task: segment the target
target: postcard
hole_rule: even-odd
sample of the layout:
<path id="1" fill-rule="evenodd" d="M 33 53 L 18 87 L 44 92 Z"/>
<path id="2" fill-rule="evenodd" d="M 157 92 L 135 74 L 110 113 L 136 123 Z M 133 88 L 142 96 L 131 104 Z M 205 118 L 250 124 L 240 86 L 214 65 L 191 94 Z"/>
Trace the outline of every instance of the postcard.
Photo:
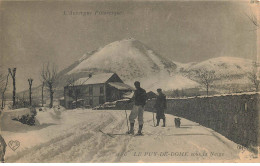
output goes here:
<path id="1" fill-rule="evenodd" d="M 260 163 L 260 97 L 259 50 L 260 4 L 258 0 L 222 0 L 218 1 L 202 0 L 161 0 L 121 1 L 117 0 L 97 1 L 90 0 L 42 1 L 24 1 L 1 0 L 0 5 L 0 99 L 1 103 L 0 118 L 0 159 L 2 163 L 234 163 Z"/>

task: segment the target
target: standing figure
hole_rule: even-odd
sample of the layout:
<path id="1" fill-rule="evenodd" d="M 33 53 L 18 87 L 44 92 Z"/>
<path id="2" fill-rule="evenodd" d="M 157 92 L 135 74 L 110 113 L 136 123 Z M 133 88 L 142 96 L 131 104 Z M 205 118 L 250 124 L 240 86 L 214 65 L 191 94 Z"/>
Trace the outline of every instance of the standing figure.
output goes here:
<path id="1" fill-rule="evenodd" d="M 6 147 L 7 145 L 4 139 L 1 135 L 0 133 L 0 162 L 4 163 L 4 158 L 6 150 Z"/>
<path id="2" fill-rule="evenodd" d="M 140 82 L 136 81 L 134 84 L 136 89 L 134 93 L 134 95 L 129 101 L 129 102 L 134 101 L 134 105 L 129 116 L 130 126 L 130 131 L 126 133 L 130 134 L 134 134 L 134 126 L 135 120 L 138 116 L 139 129 L 137 135 L 142 135 L 143 121 L 143 117 L 144 107 L 146 103 L 147 98 L 146 91 L 140 87 Z"/>
<path id="3" fill-rule="evenodd" d="M 167 126 L 165 125 L 166 121 L 165 114 L 164 115 L 165 111 L 166 107 L 167 109 L 166 98 L 165 94 L 162 93 L 162 89 L 157 89 L 158 94 L 155 105 L 154 106 L 155 110 L 156 108 L 156 113 L 157 125 L 155 126 L 159 126 L 160 120 L 161 119 L 163 119 L 163 124 L 162 128 L 163 127 Z"/>

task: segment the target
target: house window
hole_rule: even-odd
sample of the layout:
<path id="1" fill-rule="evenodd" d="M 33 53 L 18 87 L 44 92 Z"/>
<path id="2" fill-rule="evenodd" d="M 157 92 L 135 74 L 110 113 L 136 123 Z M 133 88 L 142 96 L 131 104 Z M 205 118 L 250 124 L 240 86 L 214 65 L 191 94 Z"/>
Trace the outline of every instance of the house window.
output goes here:
<path id="1" fill-rule="evenodd" d="M 92 97 L 93 93 L 93 87 L 91 85 L 89 88 L 89 95 L 91 95 Z"/>
<path id="2" fill-rule="evenodd" d="M 79 97 L 80 95 L 80 89 L 76 89 L 76 96 Z"/>
<path id="3" fill-rule="evenodd" d="M 72 94 L 72 90 L 69 90 L 69 94 L 68 94 L 71 98 Z"/>
<path id="4" fill-rule="evenodd" d="M 89 96 L 89 87 L 86 87 L 85 90 L 86 95 Z"/>
<path id="5" fill-rule="evenodd" d="M 104 93 L 104 87 L 102 85 L 100 88 L 100 94 L 103 95 Z"/>

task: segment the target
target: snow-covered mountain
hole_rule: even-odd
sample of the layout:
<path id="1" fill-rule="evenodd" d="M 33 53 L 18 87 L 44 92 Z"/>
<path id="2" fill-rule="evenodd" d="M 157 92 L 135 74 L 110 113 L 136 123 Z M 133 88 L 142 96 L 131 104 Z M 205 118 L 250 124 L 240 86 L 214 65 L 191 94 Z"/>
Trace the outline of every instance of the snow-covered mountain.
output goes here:
<path id="1" fill-rule="evenodd" d="M 218 78 L 218 81 L 214 82 L 223 89 L 222 84 L 229 86 L 245 84 L 250 84 L 246 75 L 251 69 L 252 61 L 241 58 L 231 57 L 221 57 L 209 59 L 201 62 L 196 62 L 182 63 L 169 60 L 156 53 L 151 49 L 136 39 L 131 38 L 118 41 L 116 41 L 105 46 L 82 56 L 73 67 L 66 71 L 66 77 L 74 76 L 79 77 L 85 76 L 89 73 L 109 72 L 113 72 L 118 74 L 125 83 L 132 84 L 136 80 L 141 81 L 144 88 L 155 91 L 158 88 L 163 88 L 164 90 L 193 88 L 199 86 L 196 76 L 192 71 L 203 70 L 213 70 Z"/>
<path id="2" fill-rule="evenodd" d="M 147 78 L 152 75 L 161 73 L 162 74 L 170 74 L 176 69 L 177 65 L 167 59 L 164 58 L 152 50 L 136 39 L 130 38 L 131 39 L 126 39 L 119 41 L 114 42 L 107 45 L 91 53 L 83 55 L 83 57 L 78 61 L 80 62 L 77 66 L 67 73 L 68 75 L 80 73 L 85 72 L 113 72 L 118 74 L 122 79 L 122 80 L 127 81 L 135 79 Z"/>
<path id="3" fill-rule="evenodd" d="M 226 75 L 230 76 L 239 75 L 243 75 L 249 72 L 252 68 L 252 64 L 253 64 L 252 60 L 248 60 L 243 58 L 231 57 L 219 57 L 210 59 L 197 63 L 195 62 L 191 63 L 183 64 L 180 66 L 179 67 L 180 71 L 186 71 L 186 72 L 194 70 L 204 69 L 210 71 L 215 71 L 216 75 L 220 76 L 224 76 Z"/>
<path id="4" fill-rule="evenodd" d="M 250 87 L 252 83 L 250 81 L 248 78 L 248 73 L 252 72 L 253 68 L 253 61 L 248 59 L 233 57 L 218 57 L 199 62 L 192 62 L 185 64 L 179 64 L 177 70 L 180 73 L 186 77 L 190 78 L 192 80 L 197 80 L 196 75 L 194 75 L 194 71 L 203 70 L 210 71 L 214 71 L 216 76 L 216 81 L 214 81 L 214 86 L 218 89 L 219 93 L 220 91 L 225 92 L 238 91 L 249 90 L 253 87 Z"/>
<path id="5" fill-rule="evenodd" d="M 168 59 L 165 58 L 158 54 L 141 42 L 133 38 L 129 38 L 111 43 L 99 49 L 83 55 L 72 67 L 71 65 L 69 70 L 66 70 L 64 77 L 74 77 L 78 78 L 81 77 L 88 76 L 88 73 L 94 73 L 110 72 L 117 73 L 124 82 L 129 84 L 133 86 L 134 81 L 138 80 L 142 83 L 142 87 L 146 88 L 148 91 L 152 90 L 154 91 L 158 88 L 175 89 L 179 89 L 187 87 L 193 87 L 198 84 L 188 78 L 181 75 L 176 75 L 177 71 L 176 70 L 178 65 Z"/>
<path id="6" fill-rule="evenodd" d="M 57 97 L 63 97 L 63 89 L 67 84 L 69 79 L 73 77 L 76 80 L 83 77 L 87 77 L 90 74 L 109 72 L 117 73 L 124 82 L 132 86 L 135 80 L 141 81 L 141 86 L 148 91 L 154 91 L 158 88 L 162 88 L 164 90 L 185 89 L 199 87 L 200 85 L 197 81 L 196 75 L 194 75 L 193 71 L 204 69 L 207 70 L 213 70 L 218 77 L 218 80 L 214 82 L 219 89 L 217 91 L 223 90 L 226 92 L 233 88 L 239 89 L 239 88 L 243 90 L 245 86 L 250 86 L 250 82 L 246 74 L 252 70 L 252 61 L 247 59 L 232 57 L 221 57 L 209 59 L 201 62 L 195 62 L 183 63 L 172 61 L 158 54 L 141 42 L 133 38 L 129 38 L 111 43 L 91 52 L 85 54 L 71 65 L 63 70 L 59 74 L 59 81 L 57 87 L 58 92 L 56 93 Z M 37 87 L 32 94 L 39 96 L 41 88 Z"/>

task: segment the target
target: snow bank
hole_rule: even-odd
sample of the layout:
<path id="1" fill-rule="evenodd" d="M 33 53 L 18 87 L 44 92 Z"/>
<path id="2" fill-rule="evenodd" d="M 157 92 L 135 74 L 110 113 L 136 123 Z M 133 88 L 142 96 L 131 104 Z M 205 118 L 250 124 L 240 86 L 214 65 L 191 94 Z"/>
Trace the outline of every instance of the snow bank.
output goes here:
<path id="1" fill-rule="evenodd" d="M 4 110 L 0 118 L 0 126 L 1 131 L 13 131 L 13 132 L 22 130 L 23 131 L 30 129 L 30 126 L 20 123 L 22 122 L 11 120 L 15 118 L 17 118 L 18 119 L 24 115 L 30 115 L 32 114 L 29 108 L 20 108 L 22 109 L 8 110 Z"/>
<path id="2" fill-rule="evenodd" d="M 37 114 L 36 118 L 38 121 L 40 125 L 47 124 L 56 124 L 60 122 L 61 118 L 62 111 L 60 109 L 56 108 L 51 108 L 53 109 L 48 109 L 48 111 L 39 111 Z"/>
<path id="3" fill-rule="evenodd" d="M 8 147 L 7 151 L 6 162 L 68 162 L 72 163 L 79 162 L 96 162 L 100 163 L 107 162 L 205 162 L 209 161 L 220 162 L 225 162 L 240 161 L 240 157 L 245 157 L 245 153 L 251 154 L 247 151 L 242 151 L 238 149 L 236 144 L 217 133 L 196 123 L 183 119 L 181 121 L 181 128 L 175 128 L 174 123 L 174 116 L 166 114 L 167 123 L 165 128 L 161 127 L 153 127 L 152 113 L 144 112 L 144 129 L 143 127 L 144 136 L 135 137 L 124 134 L 127 129 L 125 116 L 125 112 L 121 110 L 95 110 L 77 109 L 64 111 L 61 116 L 62 123 L 51 125 L 40 130 L 28 131 L 25 133 L 18 133 L 4 132 L 3 135 L 7 142 L 12 139 L 20 140 L 21 146 L 15 152 L 11 151 Z M 105 133 L 115 134 L 113 138 L 100 132 L 100 128 Z M 186 156 L 178 155 L 184 153 L 188 154 Z M 212 153 L 221 155 L 211 155 Z M 208 154 L 205 156 L 198 154 Z M 136 124 L 135 129 L 139 128 Z M 131 112 L 127 111 L 128 115 Z"/>
<path id="4" fill-rule="evenodd" d="M 32 113 L 30 108 L 19 108 L 21 109 L 8 110 L 4 110 L 3 112 L 4 116 L 8 116 L 8 117 L 13 119 L 14 118 L 18 118 L 23 116 L 24 115 L 31 115 Z"/>

